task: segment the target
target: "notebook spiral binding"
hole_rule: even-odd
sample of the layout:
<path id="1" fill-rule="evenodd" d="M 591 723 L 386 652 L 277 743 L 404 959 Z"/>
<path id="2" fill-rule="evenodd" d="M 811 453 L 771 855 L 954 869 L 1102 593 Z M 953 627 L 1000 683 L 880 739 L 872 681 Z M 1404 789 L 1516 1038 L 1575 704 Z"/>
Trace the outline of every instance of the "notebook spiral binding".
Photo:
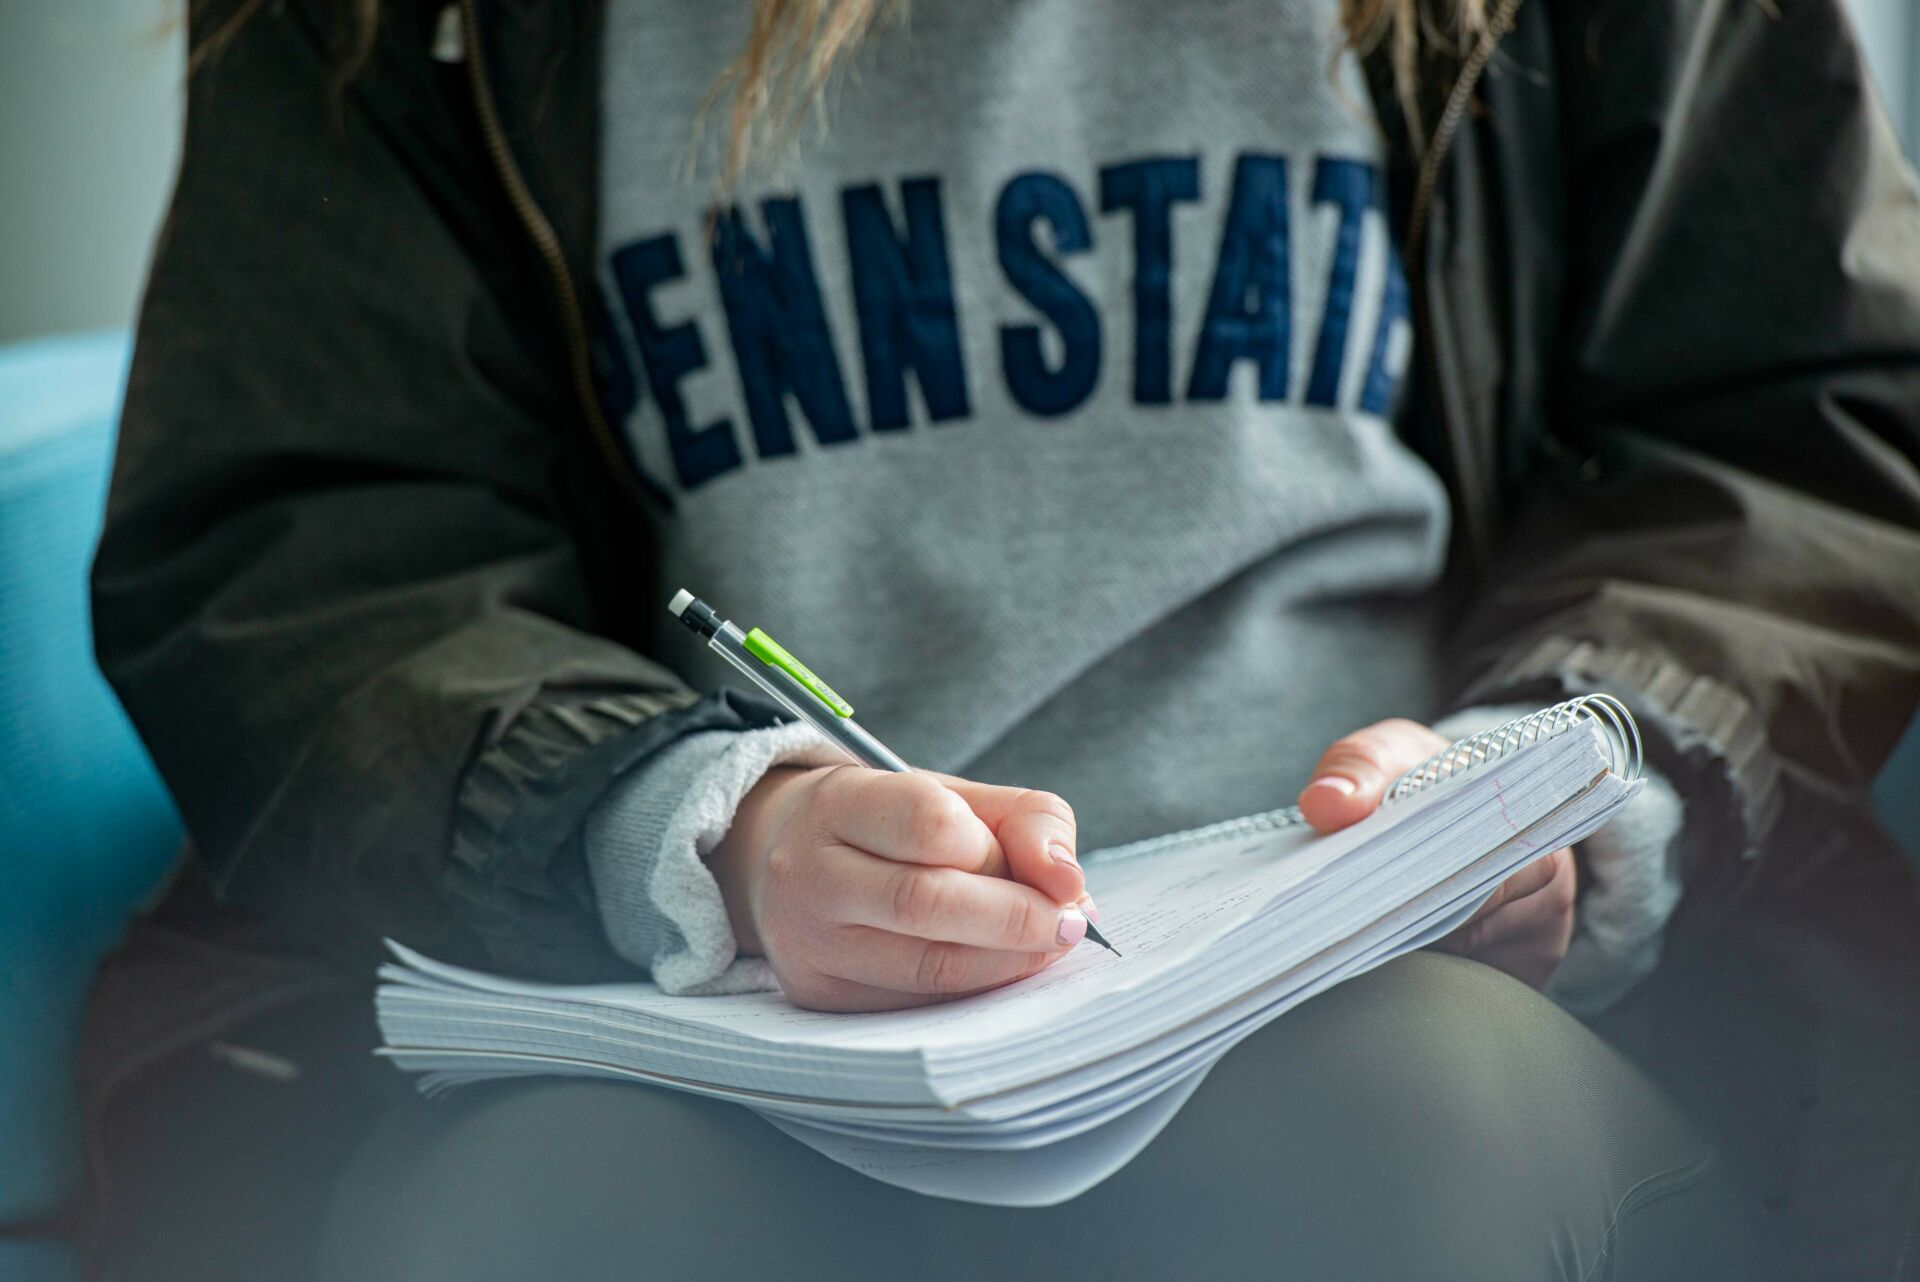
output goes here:
<path id="1" fill-rule="evenodd" d="M 1644 766 L 1643 746 L 1637 723 L 1622 701 L 1605 693 L 1591 693 L 1573 698 L 1459 740 L 1400 775 L 1385 793 L 1382 806 L 1414 797 L 1439 784 L 1502 759 L 1526 747 L 1590 723 L 1598 726 L 1611 771 L 1630 782 L 1640 779 Z M 1231 837 L 1299 826 L 1306 822 L 1297 805 L 1111 848 L 1092 857 L 1103 863 Z"/>
<path id="2" fill-rule="evenodd" d="M 1505 757 L 1536 742 L 1553 738 L 1591 720 L 1599 723 L 1611 770 L 1631 782 L 1639 779 L 1644 767 L 1642 744 L 1637 724 L 1625 705 L 1611 695 L 1595 693 L 1571 699 L 1460 740 L 1401 775 L 1387 791 L 1383 804 L 1411 797 L 1449 779 Z"/>

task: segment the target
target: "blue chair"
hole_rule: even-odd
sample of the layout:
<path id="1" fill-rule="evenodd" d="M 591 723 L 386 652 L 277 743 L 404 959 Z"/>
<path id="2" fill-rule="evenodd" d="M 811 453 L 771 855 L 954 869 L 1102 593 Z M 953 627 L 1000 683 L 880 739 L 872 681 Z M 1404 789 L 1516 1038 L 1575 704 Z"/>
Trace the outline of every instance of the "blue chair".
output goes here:
<path id="1" fill-rule="evenodd" d="M 1885 825 L 1902 847 L 1916 870 L 1920 874 L 1920 717 L 1916 717 L 1876 780 L 1874 795 L 1877 809 Z"/>
<path id="2" fill-rule="evenodd" d="M 179 820 L 138 739 L 94 663 L 86 585 L 87 568 L 100 528 L 112 448 L 130 353 L 129 336 L 115 331 L 52 338 L 0 348 L 0 1065 L 0 1277 L 54 1279 L 72 1275 L 63 1243 L 7 1230 L 49 1217 L 79 1188 L 83 1165 L 73 1058 L 91 976 L 136 907 L 152 894 L 181 848 Z"/>

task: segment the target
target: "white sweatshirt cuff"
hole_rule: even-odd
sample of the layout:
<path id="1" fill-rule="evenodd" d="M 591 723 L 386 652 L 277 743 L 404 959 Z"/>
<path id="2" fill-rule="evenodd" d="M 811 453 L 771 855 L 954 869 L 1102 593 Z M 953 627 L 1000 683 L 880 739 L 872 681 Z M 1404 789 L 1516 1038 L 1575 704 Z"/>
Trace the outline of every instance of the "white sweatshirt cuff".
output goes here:
<path id="1" fill-rule="evenodd" d="M 739 957 L 723 899 L 705 860 L 728 830 L 741 799 L 770 769 L 780 765 L 827 766 L 843 759 L 835 748 L 804 722 L 750 731 L 713 731 L 687 736 L 659 752 L 616 783 L 589 814 L 583 837 L 603 928 L 616 953 L 646 970 L 663 990 L 674 995 L 708 995 L 770 990 L 778 986 L 765 959 Z"/>
<path id="2" fill-rule="evenodd" d="M 1580 898 L 1570 948 L 1546 987 L 1547 994 L 1569 1010 L 1588 1015 L 1612 1005 L 1655 970 L 1660 958 L 1666 927 L 1681 899 L 1679 841 L 1685 818 L 1685 806 L 1667 778 L 1648 768 L 1643 773 L 1645 785 L 1639 797 L 1575 849 L 1589 880 Z M 1452 741 L 1535 711 L 1529 706 L 1476 707 L 1450 715 L 1433 728 Z"/>

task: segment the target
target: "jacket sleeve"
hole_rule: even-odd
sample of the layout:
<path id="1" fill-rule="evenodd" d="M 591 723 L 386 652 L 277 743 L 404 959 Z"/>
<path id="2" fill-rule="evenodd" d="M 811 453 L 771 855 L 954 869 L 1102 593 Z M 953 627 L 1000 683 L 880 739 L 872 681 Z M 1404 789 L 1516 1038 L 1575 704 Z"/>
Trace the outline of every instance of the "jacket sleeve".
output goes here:
<path id="1" fill-rule="evenodd" d="M 1686 760 L 1667 764 L 1695 812 L 1715 813 L 1710 839 L 1690 843 L 1689 875 L 1716 871 L 1747 887 L 1790 884 L 1827 860 L 1866 806 L 1866 790 L 1920 699 L 1920 207 L 1912 175 L 1875 96 L 1838 0 L 1720 3 L 1715 0 L 1573 0 L 1552 7 L 1566 193 L 1566 291 L 1551 413 L 1557 459 L 1527 486 L 1466 630 L 1467 702 L 1595 685 L 1630 693 Z"/>
<path id="2" fill-rule="evenodd" d="M 372 64 L 342 99 L 330 97 L 326 34 L 295 9 L 263 8 L 191 82 L 183 163 L 144 299 L 105 531 L 92 576 L 98 654 L 176 797 L 216 890 L 319 943 L 366 960 L 386 934 L 445 955 L 541 976 L 583 979 L 616 964 L 597 923 L 577 830 L 612 778 L 682 732 L 765 724 L 765 711 L 729 698 L 700 700 L 668 670 L 598 633 L 570 510 L 594 498 L 570 483 L 575 412 L 551 371 L 549 311 L 489 175 L 453 69 L 393 56 L 392 41 L 429 38 L 404 4 L 389 10 Z M 363 93 L 405 103 L 410 119 L 371 118 Z M 221 5 L 195 6 L 197 40 L 225 18 Z"/>

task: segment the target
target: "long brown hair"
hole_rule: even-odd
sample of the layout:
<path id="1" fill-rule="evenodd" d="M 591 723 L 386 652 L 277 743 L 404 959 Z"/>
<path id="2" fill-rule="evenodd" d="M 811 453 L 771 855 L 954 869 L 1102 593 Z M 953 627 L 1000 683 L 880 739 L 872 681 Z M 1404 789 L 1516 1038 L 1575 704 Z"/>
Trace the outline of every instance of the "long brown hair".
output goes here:
<path id="1" fill-rule="evenodd" d="M 748 40 L 739 54 L 718 76 L 707 100 L 710 108 L 725 104 L 727 134 L 719 177 L 722 187 L 731 187 L 755 156 L 792 135 L 795 125 L 818 105 L 835 68 L 874 30 L 904 14 L 908 0 L 749 0 L 753 8 Z M 1482 40 L 1487 30 L 1487 0 L 1340 0 L 1340 20 L 1349 49 L 1360 56 L 1386 49 L 1397 93 L 1414 147 L 1423 147 L 1426 137 L 1422 106 L 1423 68 L 1434 62 L 1466 57 Z M 334 0 L 334 88 L 344 87 L 363 66 L 372 52 L 380 16 L 380 0 Z M 190 53 L 190 74 L 228 43 L 265 0 L 241 0 Z"/>
<path id="2" fill-rule="evenodd" d="M 817 104 L 835 68 L 875 28 L 904 14 L 908 0 L 754 0 L 749 39 L 740 54 L 719 75 L 708 98 L 711 105 L 727 100 L 728 133 L 720 178 L 723 186 L 730 186 L 765 143 L 789 138 L 795 125 Z M 1385 45 L 1389 54 L 1397 93 L 1416 147 L 1425 143 L 1419 91 L 1423 58 L 1430 56 L 1464 58 L 1480 40 L 1487 26 L 1486 0 L 1340 0 L 1340 19 L 1349 49 L 1363 56 Z"/>

